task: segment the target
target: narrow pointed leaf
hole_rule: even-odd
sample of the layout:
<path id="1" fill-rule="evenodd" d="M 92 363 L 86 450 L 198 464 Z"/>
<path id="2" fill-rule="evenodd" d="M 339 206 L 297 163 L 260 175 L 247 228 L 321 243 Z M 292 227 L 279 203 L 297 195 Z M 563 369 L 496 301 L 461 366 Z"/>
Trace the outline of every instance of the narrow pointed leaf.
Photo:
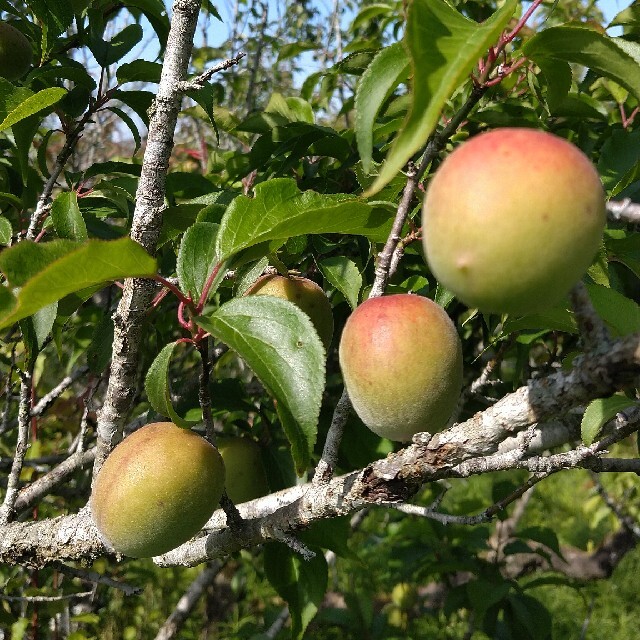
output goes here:
<path id="1" fill-rule="evenodd" d="M 381 50 L 367 68 L 360 81 L 356 90 L 355 101 L 356 121 L 355 125 L 357 144 L 364 171 L 369 174 L 372 159 L 373 139 L 373 128 L 378 114 L 383 104 L 393 92 L 400 82 L 408 77 L 409 67 L 409 59 L 408 54 L 402 43 L 396 43 Z"/>
<path id="2" fill-rule="evenodd" d="M 174 342 L 165 346 L 156 357 L 148 370 L 145 380 L 145 389 L 149 402 L 155 411 L 162 415 L 167 417 L 175 424 L 184 428 L 188 428 L 195 423 L 183 419 L 176 413 L 172 406 L 169 382 L 169 367 L 171 358 L 174 350 L 178 343 Z"/>
<path id="3" fill-rule="evenodd" d="M 497 40 L 500 34 L 507 25 L 518 4 L 517 0 L 506 0 L 498 11 L 487 20 L 480 24 L 466 18 L 444 0 L 414 0 L 409 6 L 406 33 L 404 41 L 410 55 L 413 80 L 411 109 L 402 129 L 398 135 L 377 179 L 369 190 L 368 195 L 376 193 L 394 177 L 414 154 L 424 147 L 429 137 L 433 133 L 445 103 L 465 81 L 478 61 Z"/>
<path id="4" fill-rule="evenodd" d="M 269 296 L 250 296 L 245 298 L 235 298 L 223 305 L 210 316 L 196 318 L 197 324 L 224 342 L 242 358 L 254 372 L 277 402 L 292 446 L 292 454 L 298 470 L 306 468 L 317 434 L 317 425 L 321 401 L 325 383 L 325 352 L 319 337 L 307 315 L 291 302 Z"/>
<path id="5" fill-rule="evenodd" d="M 42 90 L 35 94 L 27 98 L 11 111 L 6 116 L 0 124 L 0 131 L 4 130 L 29 117 L 39 112 L 44 110 L 60 101 L 68 92 L 64 89 L 55 87 Z"/>
<path id="6" fill-rule="evenodd" d="M 156 271 L 156 261 L 139 245 L 128 237 L 113 241 L 93 240 L 83 243 L 61 240 L 40 244 L 24 241 L 0 253 L 0 269 L 5 275 L 11 287 L 22 287 L 13 293 L 6 287 L 0 287 L 0 328 L 4 328 L 50 304 L 70 294 L 93 286 L 127 277 L 138 277 L 154 275 Z"/>
<path id="7" fill-rule="evenodd" d="M 385 240 L 391 224 L 387 213 L 373 208 L 362 200 L 346 194 L 320 194 L 312 191 L 300 192 L 294 180 L 282 178 L 258 184 L 255 188 L 255 197 L 238 196 L 231 203 L 222 219 L 217 239 L 217 252 L 220 259 L 225 260 L 241 250 L 260 243 L 273 240 L 284 240 L 297 235 L 324 233 L 340 233 L 362 235 L 381 241 Z"/>

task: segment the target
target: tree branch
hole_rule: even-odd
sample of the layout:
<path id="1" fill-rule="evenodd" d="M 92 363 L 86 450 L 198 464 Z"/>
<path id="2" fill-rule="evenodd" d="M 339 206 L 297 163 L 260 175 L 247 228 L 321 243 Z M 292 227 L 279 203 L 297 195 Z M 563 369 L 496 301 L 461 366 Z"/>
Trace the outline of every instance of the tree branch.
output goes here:
<path id="1" fill-rule="evenodd" d="M 533 473 L 545 473 L 578 466 L 604 471 L 607 465 L 600 457 L 608 446 L 637 429 L 638 410 L 626 417 L 619 414 L 610 434 L 590 447 L 579 447 L 569 452 L 527 459 L 529 448 L 537 446 L 532 436 L 523 440 L 522 446 L 502 453 L 499 448 L 502 442 L 536 425 L 544 432 L 544 420 L 564 414 L 594 398 L 605 396 L 634 379 L 640 371 L 640 335 L 635 334 L 609 342 L 607 349 L 576 358 L 573 371 L 566 373 L 561 371 L 529 383 L 468 420 L 430 437 L 416 438 L 417 442 L 362 469 L 327 482 L 294 487 L 238 506 L 245 523 L 240 529 L 228 528 L 223 510 L 216 511 L 205 527 L 209 534 L 187 543 L 155 560 L 159 565 L 193 565 L 274 539 L 308 526 L 314 521 L 353 513 L 370 504 L 386 504 L 406 501 L 425 482 L 504 469 L 526 468 Z M 46 564 L 54 560 L 92 558 L 107 553 L 87 513 L 84 509 L 80 514 L 47 521 L 11 524 L 0 528 L 0 562 Z"/>
<path id="2" fill-rule="evenodd" d="M 147 143 L 136 198 L 136 202 L 130 236 L 150 253 L 154 254 L 160 231 L 164 207 L 165 183 L 169 160 L 173 146 L 173 136 L 182 100 L 179 84 L 186 76 L 201 3 L 200 0 L 175 0 L 159 88 L 150 119 Z M 121 301 L 114 316 L 113 356 L 106 395 L 98 420 L 98 447 L 94 470 L 94 478 L 111 450 L 120 440 L 124 423 L 134 397 L 136 374 L 146 315 L 156 291 L 155 282 L 147 279 L 126 279 Z"/>

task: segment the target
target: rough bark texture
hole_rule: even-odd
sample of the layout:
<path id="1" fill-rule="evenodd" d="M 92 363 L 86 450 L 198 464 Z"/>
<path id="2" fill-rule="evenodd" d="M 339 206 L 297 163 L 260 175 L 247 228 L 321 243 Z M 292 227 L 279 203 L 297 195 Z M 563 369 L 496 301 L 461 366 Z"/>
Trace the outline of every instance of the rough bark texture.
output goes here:
<path id="1" fill-rule="evenodd" d="M 175 0 L 159 88 L 151 113 L 147 142 L 137 194 L 131 233 L 131 237 L 145 248 L 150 254 L 154 254 L 162 223 L 162 213 L 165 207 L 165 183 L 169 160 L 173 147 L 173 136 L 182 99 L 180 84 L 186 77 L 201 1 L 197 0 Z M 122 298 L 114 316 L 114 329 L 113 354 L 108 386 L 98 422 L 98 446 L 94 474 L 98 471 L 111 450 L 118 442 L 133 399 L 139 351 L 145 325 L 145 318 L 156 290 L 155 284 L 150 280 L 126 279 Z"/>
<path id="2" fill-rule="evenodd" d="M 433 436 L 421 433 L 412 445 L 373 463 L 364 469 L 326 482 L 294 487 L 239 506 L 244 522 L 240 527 L 227 527 L 225 513 L 219 509 L 205 526 L 206 534 L 155 560 L 161 565 L 193 565 L 274 539 L 281 539 L 285 533 L 306 527 L 316 520 L 349 514 L 369 504 L 385 504 L 404 501 L 413 495 L 422 483 L 446 477 L 461 477 L 500 469 L 521 468 L 547 473 L 578 466 L 607 471 L 617 468 L 599 457 L 609 444 L 637 429 L 637 423 L 622 419 L 614 426 L 612 434 L 591 447 L 580 446 L 571 451 L 550 456 L 528 457 L 539 451 L 540 443 L 528 437 L 516 446 L 501 450 L 503 443 L 518 437 L 523 431 L 545 433 L 545 418 L 562 415 L 594 398 L 608 395 L 637 376 L 640 371 L 639 334 L 608 342 L 600 351 L 576 360 L 574 369 L 568 373 L 561 372 L 535 380 L 464 422 Z M 48 521 L 9 524 L 0 528 L 0 562 L 46 564 L 54 560 L 88 559 L 110 551 L 103 546 L 91 521 L 84 512 Z M 570 419 L 568 427 L 555 419 L 550 425 L 560 445 L 558 433 L 575 438 Z"/>

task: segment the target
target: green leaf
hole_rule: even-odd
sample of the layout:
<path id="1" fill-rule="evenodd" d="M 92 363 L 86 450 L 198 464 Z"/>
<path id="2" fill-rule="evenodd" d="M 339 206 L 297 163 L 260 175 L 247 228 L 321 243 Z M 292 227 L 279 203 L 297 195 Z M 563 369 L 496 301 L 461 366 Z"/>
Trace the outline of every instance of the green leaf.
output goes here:
<path id="1" fill-rule="evenodd" d="M 191 295 L 192 300 L 198 301 L 203 291 L 207 279 L 219 262 L 215 250 L 215 243 L 219 227 L 216 223 L 198 222 L 187 229 L 183 236 L 177 260 L 177 274 L 181 291 Z M 219 268 L 218 281 L 224 277 L 224 270 Z M 214 291 L 216 287 L 211 287 L 210 294 Z"/>
<path id="2" fill-rule="evenodd" d="M 149 402 L 155 411 L 162 415 L 167 417 L 177 425 L 184 428 L 187 428 L 196 423 L 185 420 L 178 415 L 173 408 L 171 401 L 171 397 L 169 383 L 169 367 L 171 358 L 174 350 L 179 342 L 174 342 L 165 346 L 156 357 L 149 368 L 145 380 L 145 389 Z"/>
<path id="3" fill-rule="evenodd" d="M 114 332 L 114 325 L 112 317 L 109 313 L 105 313 L 96 324 L 91 342 L 87 350 L 87 363 L 91 372 L 99 376 L 106 368 L 112 356 L 112 351 Z"/>
<path id="4" fill-rule="evenodd" d="M 67 93 L 65 89 L 55 87 L 44 89 L 33 95 L 27 98 L 18 106 L 9 112 L 0 124 L 0 131 L 4 130 L 27 118 L 48 108 L 60 101 Z"/>
<path id="5" fill-rule="evenodd" d="M 627 184 L 626 177 L 637 168 L 640 161 L 640 130 L 630 131 L 619 129 L 611 132 L 602 147 L 598 161 L 598 171 L 609 197 L 615 197 Z"/>
<path id="6" fill-rule="evenodd" d="M 321 260 L 318 265 L 324 277 L 344 295 L 353 310 L 358 304 L 359 293 L 363 283 L 362 276 L 355 263 L 350 259 L 344 256 L 336 256 Z"/>
<path id="7" fill-rule="evenodd" d="M 303 637 L 306 629 L 320 607 L 327 587 L 328 577 L 328 570 L 326 561 L 323 554 L 318 550 L 314 558 L 306 561 L 282 543 L 272 542 L 265 545 L 264 554 L 265 572 L 270 583 L 282 598 L 287 602 L 292 622 L 292 638 L 299 640 Z"/>
<path id="8" fill-rule="evenodd" d="M 119 84 L 124 84 L 130 82 L 134 82 L 159 83 L 162 69 L 162 64 L 144 60 L 136 60 L 132 62 L 123 64 L 119 66 L 116 73 Z"/>
<path id="9" fill-rule="evenodd" d="M 495 43 L 500 34 L 507 25 L 518 4 L 517 0 L 506 0 L 500 9 L 487 20 L 480 24 L 468 19 L 454 9 L 444 0 L 415 0 L 409 6 L 406 31 L 404 42 L 410 54 L 413 84 L 411 109 L 393 145 L 377 179 L 369 190 L 368 195 L 376 193 L 394 177 L 414 154 L 423 148 L 436 126 L 445 103 L 465 81 L 481 57 L 486 54 L 488 47 Z"/>
<path id="10" fill-rule="evenodd" d="M 134 156 L 137 153 L 141 146 L 141 138 L 136 124 L 132 118 L 125 112 L 122 109 L 112 106 L 107 109 L 115 114 L 126 124 L 130 131 L 135 142 L 135 147 L 133 153 Z"/>
<path id="11" fill-rule="evenodd" d="M 471 580 L 466 586 L 466 591 L 476 616 L 481 620 L 487 610 L 491 607 L 501 602 L 508 594 L 511 589 L 511 584 L 506 580 L 502 581 L 490 580 L 480 578 L 475 580 Z"/>
<path id="12" fill-rule="evenodd" d="M 313 523 L 310 528 L 299 532 L 299 537 L 307 546 L 320 547 L 323 549 L 329 549 L 341 557 L 357 560 L 358 558 L 357 554 L 349 548 L 347 543 L 351 533 L 350 517 L 345 516 L 324 520 L 319 520 Z"/>
<path id="13" fill-rule="evenodd" d="M 278 52 L 277 63 L 287 59 L 295 57 L 306 51 L 316 50 L 319 46 L 313 42 L 299 41 L 301 42 L 295 42 L 282 45 Z"/>
<path id="14" fill-rule="evenodd" d="M 524 44 L 523 49 L 525 55 L 536 62 L 552 60 L 583 65 L 603 76 L 613 80 L 630 91 L 640 101 L 640 75 L 637 61 L 617 43 L 617 39 L 609 37 L 582 25 L 575 25 L 551 27 L 538 33 Z"/>
<path id="15" fill-rule="evenodd" d="M 522 640 L 548 640 L 551 636 L 552 623 L 550 614 L 543 604 L 531 596 L 515 594 L 509 597 L 509 603 L 513 618 L 510 626 L 512 634 L 511 637 L 518 638 Z"/>
<path id="16" fill-rule="evenodd" d="M 85 223 L 78 206 L 78 200 L 76 191 L 69 192 L 61 192 L 55 199 L 52 204 L 51 211 L 51 216 L 57 235 L 62 238 L 80 241 L 87 240 L 88 236 Z"/>
<path id="17" fill-rule="evenodd" d="M 373 130 L 377 116 L 384 103 L 393 92 L 400 82 L 406 79 L 409 71 L 409 60 L 407 52 L 401 43 L 396 43 L 381 50 L 372 61 L 363 75 L 356 89 L 355 102 L 356 120 L 355 124 L 357 145 L 361 159 L 363 170 L 368 174 L 371 168 L 373 143 Z"/>
<path id="18" fill-rule="evenodd" d="M 15 296 L 7 287 L 0 287 L 0 328 L 4 328 L 50 304 L 70 294 L 92 286 L 122 278 L 150 276 L 156 273 L 156 263 L 141 246 L 129 238 L 112 241 L 91 240 L 81 244 L 65 240 L 59 240 L 41 244 L 24 241 L 0 253 L 0 267 L 12 287 L 21 287 Z"/>
<path id="19" fill-rule="evenodd" d="M 126 6 L 131 7 L 135 7 L 141 10 L 149 22 L 158 37 L 160 48 L 160 57 L 163 53 L 165 48 L 170 27 L 169 17 L 163 0 L 127 0 Z"/>
<path id="20" fill-rule="evenodd" d="M 619 412 L 637 404 L 635 400 L 630 399 L 623 395 L 616 395 L 610 397 L 593 400 L 587 407 L 583 415 L 581 426 L 581 437 L 584 444 L 590 446 L 596 439 L 603 426 Z"/>
<path id="21" fill-rule="evenodd" d="M 362 200 L 346 194 L 321 194 L 311 191 L 302 192 L 298 189 L 295 180 L 280 178 L 261 183 L 255 186 L 255 197 L 239 196 L 234 199 L 222 219 L 217 240 L 217 252 L 221 260 L 225 260 L 241 250 L 266 241 L 287 239 L 296 235 L 326 233 L 339 233 L 364 235 L 383 242 L 391 225 L 386 212 L 374 212 L 371 206 Z"/>
<path id="22" fill-rule="evenodd" d="M 277 402 L 278 408 L 287 418 L 289 413 L 294 422 L 286 425 L 292 432 L 287 434 L 291 442 L 293 458 L 299 470 L 307 467 L 317 435 L 317 426 L 321 401 L 325 383 L 325 353 L 321 342 L 308 316 L 295 305 L 287 301 L 269 296 L 251 296 L 244 298 L 236 298 L 224 304 L 210 316 L 196 318 L 197 324 L 225 343 L 243 358 Z"/>
<path id="23" fill-rule="evenodd" d="M 105 68 L 123 58 L 137 44 L 142 40 L 143 32 L 141 25 L 137 24 L 131 24 L 125 27 L 108 42 L 96 37 L 89 43 L 89 47 L 99 65 Z"/>
<path id="24" fill-rule="evenodd" d="M 598 284 L 586 284 L 593 305 L 597 313 L 605 322 L 614 335 L 621 336 L 640 331 L 640 307 L 635 301 L 628 298 L 613 289 Z"/>
<path id="25" fill-rule="evenodd" d="M 10 244 L 13 232 L 11 223 L 5 216 L 0 216 L 0 244 L 6 245 Z M 0 194 L 0 200 L 2 195 Z"/>

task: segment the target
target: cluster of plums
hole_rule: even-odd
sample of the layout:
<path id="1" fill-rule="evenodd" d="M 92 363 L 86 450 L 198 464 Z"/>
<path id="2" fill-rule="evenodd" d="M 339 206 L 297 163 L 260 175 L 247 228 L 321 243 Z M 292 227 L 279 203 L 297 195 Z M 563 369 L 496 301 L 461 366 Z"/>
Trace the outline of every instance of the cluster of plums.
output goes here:
<path id="1" fill-rule="evenodd" d="M 467 140 L 445 159 L 431 180 L 423 207 L 424 248 L 429 266 L 439 281 L 465 303 L 484 312 L 522 314 L 540 311 L 559 303 L 586 271 L 600 245 L 606 219 L 603 189 L 598 174 L 586 156 L 569 142 L 548 133 L 518 128 L 496 130 Z M 147 426 L 125 439 L 108 458 L 96 481 L 91 503 L 95 521 L 102 534 L 117 551 L 134 556 L 158 555 L 189 539 L 202 528 L 220 499 L 225 481 L 230 498 L 241 502 L 268 492 L 256 445 L 249 439 L 234 439 L 234 444 L 219 451 L 198 435 L 166 422 Z M 376 434 L 397 441 L 410 441 L 417 432 L 443 430 L 457 404 L 462 384 L 462 350 L 457 330 L 444 309 L 430 299 L 416 295 L 400 294 L 365 300 L 349 317 L 339 343 L 339 359 L 346 388 L 357 415 Z M 308 314 L 327 349 L 334 329 L 330 304 L 321 288 L 305 278 L 268 275 L 258 280 L 247 293 L 287 298 Z"/>

